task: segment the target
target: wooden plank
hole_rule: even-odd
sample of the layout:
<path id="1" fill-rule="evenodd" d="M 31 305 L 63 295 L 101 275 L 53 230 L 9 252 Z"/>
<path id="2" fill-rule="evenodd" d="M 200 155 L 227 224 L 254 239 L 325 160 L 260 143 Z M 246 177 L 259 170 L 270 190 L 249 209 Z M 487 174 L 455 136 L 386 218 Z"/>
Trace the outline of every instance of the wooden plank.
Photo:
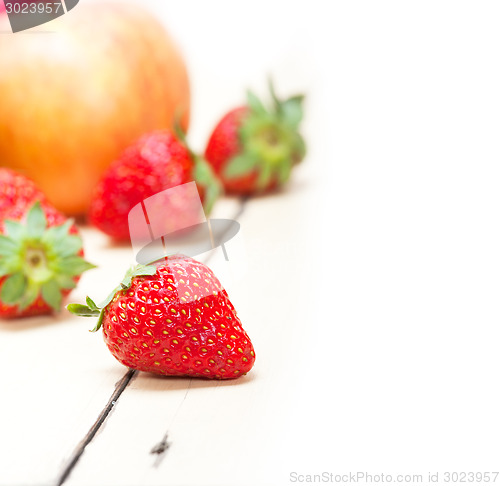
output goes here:
<path id="1" fill-rule="evenodd" d="M 73 317 L 65 310 L 56 317 L 31 318 L 20 321 L 0 321 L 0 358 L 3 370 L 11 370 L 2 374 L 2 397 L 0 405 L 0 484 L 39 484 L 52 482 L 63 463 L 64 451 L 72 449 L 89 428 L 112 392 L 116 382 L 123 376 L 123 370 L 115 364 L 113 359 L 102 352 L 102 338 L 88 332 L 91 322 Z M 129 250 L 105 250 L 108 240 L 95 231 L 86 229 L 83 234 L 88 259 L 100 267 L 83 276 L 79 286 L 70 297 L 70 301 L 82 301 L 88 292 L 100 297 L 113 277 L 114 258 L 128 256 Z"/>
<path id="2" fill-rule="evenodd" d="M 233 287 L 232 299 L 257 350 L 257 360 L 254 369 L 246 376 L 234 381 L 219 382 L 191 379 L 172 379 L 140 373 L 123 393 L 120 403 L 105 428 L 87 448 L 79 464 L 68 479 L 67 485 L 89 484 L 98 470 L 100 484 L 261 484 L 278 480 L 281 472 L 276 466 L 276 450 L 287 451 L 283 438 L 292 434 L 287 411 L 296 391 L 293 360 L 293 341 L 302 317 L 296 306 L 285 305 L 291 296 L 297 297 L 297 281 L 286 277 L 291 274 L 304 275 L 304 261 L 291 264 L 300 254 L 308 251 L 308 242 L 302 224 L 287 224 L 290 212 L 297 216 L 308 208 L 310 192 L 301 186 L 306 177 L 299 172 L 295 182 L 286 192 L 247 203 L 245 211 L 239 219 L 247 248 L 247 273 Z M 170 447 L 161 455 L 151 453 L 167 434 Z M 260 467 L 249 467 L 245 464 L 258 464 Z M 292 442 L 287 447 L 298 447 Z"/>
<path id="3" fill-rule="evenodd" d="M 0 426 L 0 485 L 21 485 L 48 483 L 56 481 L 80 442 L 92 427 L 115 389 L 115 384 L 124 376 L 124 370 L 107 352 L 100 338 L 87 332 L 89 321 L 74 318 L 64 313 L 55 320 L 48 318 L 27 320 L 20 323 L 0 323 L 0 362 L 7 371 L 1 377 Z M 209 130 L 226 109 L 243 102 L 245 89 L 251 87 L 264 94 L 269 71 L 279 80 L 279 89 L 286 93 L 303 87 L 306 71 L 300 70 L 292 77 L 284 75 L 296 61 L 307 68 L 309 57 L 304 50 L 298 55 L 294 45 L 295 30 L 304 19 L 301 6 L 280 2 L 275 3 L 261 2 L 261 6 L 246 13 L 246 22 L 240 25 L 225 23 L 230 17 L 240 15 L 241 9 L 232 2 L 221 2 L 211 7 L 205 2 L 185 3 L 148 0 L 136 0 L 146 5 L 165 23 L 185 54 L 193 84 L 193 113 L 189 136 L 194 148 L 201 151 L 209 134 Z M 107 238 L 95 231 L 85 228 L 84 235 L 88 258 L 100 266 L 83 277 L 71 300 L 82 301 L 88 293 L 97 299 L 104 297 L 121 277 L 124 268 L 133 261 L 128 248 L 112 246 Z M 223 56 L 213 55 L 223 40 L 236 35 L 253 40 L 244 46 L 236 42 L 226 43 Z M 288 13 L 287 28 L 276 37 L 273 26 L 285 7 Z M 232 32 L 220 29 L 206 20 L 212 18 L 214 11 L 222 14 L 219 20 Z M 240 202 L 226 198 L 222 205 L 229 208 L 220 214 L 235 214 L 229 207 L 235 208 Z M 159 428 L 151 438 L 153 445 L 161 439 L 163 431 Z M 262 28 L 259 37 L 252 36 L 253 28 L 259 22 Z M 264 6 L 268 14 L 263 18 L 260 11 Z M 245 25 L 248 30 L 246 35 L 242 30 Z M 290 17 L 293 9 L 295 21 Z M 261 56 L 252 55 L 258 50 Z M 182 399 L 181 387 L 178 401 Z"/>
<path id="4" fill-rule="evenodd" d="M 482 265 L 460 264 L 457 259 L 472 241 L 468 240 L 448 259 L 445 248 L 461 244 L 451 235 L 440 233 L 443 240 L 423 248 L 421 239 L 390 225 L 401 209 L 382 197 L 356 203 L 356 186 L 341 187 L 341 180 L 332 183 L 343 200 L 353 202 L 350 211 L 333 209 L 327 220 L 327 211 L 318 211 L 317 184 L 306 184 L 318 176 L 304 165 L 287 192 L 250 201 L 240 221 L 248 239 L 250 271 L 231 296 L 257 351 L 255 369 L 242 380 L 224 384 L 194 381 L 180 380 L 173 391 L 171 381 L 139 374 L 105 430 L 90 447 L 67 484 L 89 485 L 96 470 L 105 485 L 289 484 L 290 472 L 307 473 L 363 471 L 424 474 L 445 467 L 454 470 L 496 468 L 499 391 L 492 385 L 498 364 L 497 298 L 493 297 L 488 262 L 499 268 L 493 242 L 498 242 L 500 232 L 483 227 L 482 232 L 495 236 L 491 242 L 479 244 L 487 254 L 474 253 Z M 418 217 L 403 221 L 404 229 L 415 223 L 424 235 L 429 221 L 437 228 L 440 194 L 435 193 L 433 204 L 425 207 L 426 223 Z M 167 431 L 172 444 L 159 463 L 149 452 Z M 401 193 L 380 175 L 376 180 L 387 191 Z M 335 234 L 321 244 L 317 239 L 330 237 L 324 223 L 334 223 Z M 492 211 L 479 197 L 476 209 Z M 367 184 L 362 187 L 372 196 L 379 192 Z M 407 206 L 412 204 L 414 193 L 401 200 Z M 481 229 L 470 214 L 468 224 Z M 474 396 L 464 397 L 464 385 Z M 321 197 L 329 196 L 324 187 Z"/>
<path id="5" fill-rule="evenodd" d="M 0 363 L 6 372 L 1 377 L 0 426 L 0 485 L 54 484 L 68 465 L 81 442 L 92 428 L 126 371 L 109 355 L 100 337 L 86 332 L 90 327 L 90 321 L 72 317 L 64 312 L 55 320 L 50 318 L 34 319 L 13 323 L 0 322 Z M 286 4 L 265 5 L 269 15 L 263 20 L 257 8 L 252 14 L 254 21 L 247 14 L 248 26 L 264 20 L 267 26 L 246 48 L 252 53 L 257 48 L 265 58 L 250 56 L 244 61 L 236 43 L 227 45 L 226 53 L 223 57 L 212 56 L 214 47 L 205 41 L 215 34 L 214 26 L 207 25 L 206 20 L 212 16 L 215 7 L 226 16 L 237 15 L 240 10 L 228 1 L 211 8 L 203 2 L 196 2 L 196 6 L 171 2 L 142 0 L 166 23 L 186 54 L 192 79 L 194 105 L 190 138 L 195 149 L 202 150 L 208 136 L 207 127 L 211 127 L 224 110 L 243 101 L 245 89 L 249 87 L 265 92 L 268 71 L 280 79 L 280 90 L 293 92 L 303 85 L 304 77 L 302 69 L 292 77 L 283 76 L 298 59 L 306 67 L 309 57 L 303 52 L 298 56 L 295 48 L 288 43 L 294 38 L 294 29 L 302 20 L 299 5 L 294 6 L 295 22 L 289 18 L 286 31 L 277 40 L 271 26 Z M 137 393 L 138 399 L 150 405 L 152 416 L 166 418 L 146 437 L 146 462 L 157 460 L 149 454 L 149 448 L 161 441 L 165 430 L 171 430 L 172 440 L 177 443 L 180 435 L 184 436 L 184 427 L 173 429 L 173 424 L 189 421 L 183 414 L 186 383 L 180 380 L 158 382 L 141 376 L 130 385 L 120 400 Z M 134 261 L 128 247 L 113 246 L 106 237 L 89 228 L 83 228 L 88 259 L 100 267 L 85 275 L 71 297 L 71 301 L 82 301 L 88 294 L 99 300 L 121 279 L 124 268 Z M 235 213 L 240 204 L 238 200 L 228 198 L 218 205 L 214 216 L 229 217 Z M 222 391 L 212 397 L 212 406 L 224 408 L 233 385 L 220 384 L 215 388 Z M 91 445 L 97 444 L 105 431 L 111 430 L 118 408 L 113 411 Z M 200 382 L 191 386 L 194 397 L 202 391 Z M 121 431 L 112 437 L 113 449 L 123 436 Z M 151 399 L 140 384 L 144 381 L 149 383 Z M 88 471 L 91 482 L 99 482 L 94 471 Z M 192 32 L 204 30 L 203 42 Z M 233 26 L 232 31 L 241 35 L 241 26 Z M 167 402 L 157 400 L 160 394 L 169 397 Z M 239 386 L 243 391 L 249 385 L 241 380 Z M 205 433 L 218 435 L 215 427 Z M 233 405 L 236 410 L 239 406 L 235 396 Z M 168 420 L 169 416 L 176 417 L 171 424 Z M 219 36 L 228 35 L 219 30 Z M 233 59 L 229 65 L 226 58 Z"/>
<path id="6" fill-rule="evenodd" d="M 5 370 L 13 370 L 2 375 L 1 383 L 2 397 L 0 404 L 0 485 L 55 483 L 82 440 L 97 419 L 115 389 L 115 385 L 127 372 L 108 352 L 100 336 L 87 332 L 93 325 L 91 320 L 74 317 L 65 310 L 57 317 L 32 318 L 19 321 L 0 321 L 0 363 Z M 82 228 L 87 259 L 99 267 L 84 275 L 68 301 L 83 302 L 87 294 L 99 301 L 103 299 L 122 277 L 125 271 L 134 261 L 132 250 L 126 245 L 116 246 L 103 234 L 91 228 Z M 229 217 L 239 211 L 240 200 L 228 199 L 215 206 L 214 217 Z"/>
<path id="7" fill-rule="evenodd" d="M 304 14 L 305 33 L 328 32 L 323 49 L 316 43 L 308 52 L 331 67 L 324 91 L 314 91 L 310 113 L 317 116 L 307 127 L 310 156 L 285 192 L 251 200 L 241 219 L 248 252 L 248 274 L 230 293 L 257 351 L 256 367 L 242 380 L 220 383 L 137 374 L 67 480 L 68 485 L 187 485 L 290 484 L 290 473 L 307 474 L 365 472 L 393 474 L 451 470 L 497 470 L 500 395 L 495 385 L 499 366 L 498 286 L 500 233 L 498 229 L 498 149 L 491 110 L 498 105 L 498 71 L 490 61 L 499 39 L 493 12 L 432 5 L 432 16 L 427 9 L 400 10 L 396 2 L 364 4 L 363 8 L 338 5 L 335 16 L 317 10 L 318 2 Z M 25 405 L 10 397 L 7 411 L 16 419 L 16 428 L 3 419 L 7 437 L 0 460 L 14 461 L 28 484 L 36 479 L 26 471 L 33 457 L 35 472 L 46 461 L 53 465 L 46 449 L 68 459 L 99 413 L 65 416 L 65 408 L 55 405 L 64 425 L 58 424 L 48 404 L 41 403 L 42 415 L 32 418 L 33 398 L 17 391 L 22 380 L 7 375 L 8 390 L 18 392 Z M 194 93 L 209 95 L 212 116 L 220 99 L 230 103 L 219 83 L 227 76 L 231 81 L 231 96 L 241 88 L 248 74 L 244 66 L 212 71 L 213 56 L 193 55 L 198 82 Z M 192 21 L 218 32 L 212 3 L 195 11 L 190 3 L 167 7 L 190 10 L 176 18 L 175 28 L 191 54 L 199 51 Z M 32 429 L 44 418 L 59 428 L 81 423 L 87 423 L 78 434 L 55 432 L 53 444 L 38 440 L 24 461 L 18 457 L 26 442 L 14 437 L 21 420 Z M 238 34 L 262 45 L 276 37 L 275 29 L 262 29 L 262 36 L 252 36 L 260 9 L 253 9 L 237 26 Z M 52 387 L 35 387 L 38 397 L 60 397 L 58 383 L 78 385 L 89 366 L 56 376 Z M 118 367 L 99 344 L 78 352 L 77 357 L 96 356 L 94 382 L 107 369 Z M 1 347 L 10 363 L 31 331 Z M 22 378 L 39 363 L 34 359 L 18 368 Z M 202 110 L 203 123 L 195 126 L 195 133 L 203 134 L 210 117 Z M 108 270 L 112 273 L 129 260 L 124 254 Z M 333 124 L 321 123 L 320 112 L 333 113 Z M 166 433 L 171 446 L 161 455 L 150 452 L 161 449 Z M 252 54 L 252 72 L 263 72 Z M 42 369 L 57 373 L 58 367 L 42 363 Z M 214 47 L 206 35 L 205 55 Z M 69 444 L 64 454 L 55 440 Z M 223 25 L 226 11 L 216 10 Z M 59 352 L 62 358 L 72 359 L 74 354 Z M 41 430 L 48 433 L 51 426 L 42 423 Z M 49 334 L 57 340 L 63 333 Z"/>
<path id="8" fill-rule="evenodd" d="M 248 273 L 230 295 L 255 346 L 257 359 L 254 369 L 240 381 L 222 383 L 163 379 L 139 374 L 100 436 L 91 444 L 67 484 L 90 485 L 97 470 L 100 484 L 191 485 L 290 484 L 291 473 L 308 474 L 360 472 L 427 475 L 431 471 L 495 470 L 500 450 L 496 439 L 500 425 L 497 412 L 500 396 L 493 384 L 500 361 L 496 348 L 498 344 L 496 271 L 500 266 L 498 255 L 499 230 L 488 225 L 495 211 L 488 202 L 500 200 L 493 183 L 476 174 L 472 186 L 464 172 L 459 181 L 474 191 L 473 210 L 468 214 L 458 193 L 449 192 L 457 205 L 447 230 L 441 229 L 443 214 L 451 214 L 438 189 L 431 190 L 425 202 L 418 201 L 419 211 L 405 213 L 415 205 L 419 190 L 411 184 L 404 191 L 385 178 L 391 163 L 371 172 L 375 180 L 358 180 L 356 164 L 338 171 L 338 178 L 320 183 L 321 168 L 315 161 L 298 169 L 290 186 L 279 194 L 249 200 L 240 221 L 248 252 Z M 150 453 L 167 432 L 171 447 L 159 458 Z M 436 170 L 428 165 L 420 175 L 423 186 L 433 188 L 426 176 Z M 463 222 L 484 237 L 468 236 L 462 227 Z M 493 168 L 485 163 L 481 169 L 492 175 Z M 362 169 L 370 172 L 368 160 Z"/>

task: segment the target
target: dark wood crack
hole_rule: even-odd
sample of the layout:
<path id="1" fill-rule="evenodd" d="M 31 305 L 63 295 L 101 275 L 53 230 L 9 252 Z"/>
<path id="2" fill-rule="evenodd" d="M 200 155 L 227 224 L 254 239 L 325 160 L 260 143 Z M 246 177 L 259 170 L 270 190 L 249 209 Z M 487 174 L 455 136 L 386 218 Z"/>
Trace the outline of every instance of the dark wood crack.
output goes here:
<path id="1" fill-rule="evenodd" d="M 138 370 L 129 369 L 120 381 L 116 384 L 115 389 L 108 402 L 89 431 L 75 449 L 63 468 L 61 473 L 54 486 L 62 486 L 69 477 L 71 473 L 78 463 L 84 452 L 108 417 L 122 394 L 133 378 L 138 374 Z M 150 453 L 157 455 L 156 466 L 162 460 L 166 451 L 170 445 L 168 441 L 168 430 L 160 441 L 151 449 Z M 240 199 L 240 206 L 233 217 L 235 221 L 242 215 L 246 207 L 248 197 L 244 197 Z M 185 396 L 181 404 L 183 403 L 187 395 L 191 385 L 191 379 L 190 381 Z M 212 252 L 204 262 L 206 265 L 212 257 Z"/>
<path id="2" fill-rule="evenodd" d="M 134 377 L 138 372 L 130 368 L 118 383 L 117 381 L 114 391 L 103 410 L 101 412 L 96 421 L 82 440 L 75 449 L 63 469 L 61 474 L 56 482 L 56 486 L 62 486 L 68 478 L 80 459 L 89 443 L 92 441 L 98 431 L 106 420 L 110 413 L 113 409 L 121 395 Z"/>
<path id="3" fill-rule="evenodd" d="M 156 456 L 156 459 L 154 463 L 154 467 L 158 467 L 165 455 L 165 454 L 172 443 L 168 441 L 168 430 L 167 430 L 161 440 L 151 448 L 150 453 L 151 454 Z M 248 200 L 248 196 L 240 199 L 240 207 L 232 219 L 236 220 L 242 215 L 246 207 L 246 204 Z M 182 401 L 175 413 L 172 421 L 172 423 L 179 412 L 181 407 L 184 403 L 186 399 L 192 383 L 192 379 L 190 379 L 186 392 Z M 209 256 L 205 259 L 204 263 L 208 264 L 213 254 L 212 251 Z M 226 260 L 228 260 L 224 247 L 223 249 Z"/>

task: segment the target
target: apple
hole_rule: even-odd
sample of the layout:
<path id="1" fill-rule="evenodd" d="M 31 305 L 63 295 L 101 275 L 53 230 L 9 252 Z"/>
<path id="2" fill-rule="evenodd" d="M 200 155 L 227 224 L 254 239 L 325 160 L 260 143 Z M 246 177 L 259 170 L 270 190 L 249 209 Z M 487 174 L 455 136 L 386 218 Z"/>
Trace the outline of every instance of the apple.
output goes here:
<path id="1" fill-rule="evenodd" d="M 17 170 L 30 177 L 45 193 L 54 206 L 68 215 L 80 215 L 88 210 L 92 192 L 103 172 L 122 151 L 144 133 L 157 129 L 171 128 L 176 117 L 180 117 L 181 127 L 187 130 L 190 106 L 189 82 L 185 63 L 175 44 L 158 20 L 138 5 L 108 2 L 80 2 L 74 9 L 58 19 L 31 30 L 31 36 L 22 33 L 0 35 L 0 165 Z M 8 17 L 0 14 L 0 32 L 9 30 Z"/>

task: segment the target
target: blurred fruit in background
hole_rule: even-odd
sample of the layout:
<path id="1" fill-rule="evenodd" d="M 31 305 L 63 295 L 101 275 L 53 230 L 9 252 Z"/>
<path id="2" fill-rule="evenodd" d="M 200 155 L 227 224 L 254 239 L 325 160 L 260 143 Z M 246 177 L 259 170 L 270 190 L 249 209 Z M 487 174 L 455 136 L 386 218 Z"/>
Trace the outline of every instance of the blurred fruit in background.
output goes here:
<path id="1" fill-rule="evenodd" d="M 33 36 L 17 34 L 0 36 L 0 166 L 13 168 L 32 178 L 58 210 L 71 215 L 83 214 L 88 210 L 93 190 L 104 171 L 129 144 L 148 131 L 173 127 L 174 117 L 181 116 L 180 125 L 186 131 L 189 121 L 190 97 L 188 76 L 184 62 L 174 43 L 159 22 L 148 13 L 136 5 L 107 2 L 82 2 L 74 10 L 43 28 L 55 32 L 38 35 L 34 43 Z M 6 15 L 0 17 L 0 31 L 9 29 Z"/>
<path id="2" fill-rule="evenodd" d="M 271 84 L 272 107 L 268 108 L 253 94 L 249 91 L 247 105 L 230 110 L 217 124 L 207 144 L 205 157 L 222 181 L 226 191 L 231 194 L 251 195 L 269 191 L 281 186 L 289 179 L 293 166 L 302 161 L 306 152 L 305 143 L 298 130 L 303 116 L 303 95 L 294 96 L 282 101 L 278 99 Z"/>
<path id="3" fill-rule="evenodd" d="M 89 213 L 90 222 L 105 233 L 117 240 L 130 241 L 129 224 L 129 212 L 133 207 L 154 195 L 158 195 L 156 202 L 170 232 L 185 226 L 182 221 L 185 212 L 189 212 L 189 201 L 179 196 L 172 197 L 162 191 L 196 180 L 200 199 L 207 216 L 221 191 L 220 183 L 206 161 L 189 150 L 184 141 L 168 130 L 150 132 L 142 136 L 130 146 L 112 163 L 98 183 L 93 195 Z"/>
<path id="4" fill-rule="evenodd" d="M 49 203 L 45 196 L 31 180 L 9 169 L 0 168 L 0 318 L 23 317 L 57 312 L 60 308 L 62 300 L 78 283 L 80 275 L 94 266 L 83 259 L 84 252 L 78 230 L 75 225 Z"/>

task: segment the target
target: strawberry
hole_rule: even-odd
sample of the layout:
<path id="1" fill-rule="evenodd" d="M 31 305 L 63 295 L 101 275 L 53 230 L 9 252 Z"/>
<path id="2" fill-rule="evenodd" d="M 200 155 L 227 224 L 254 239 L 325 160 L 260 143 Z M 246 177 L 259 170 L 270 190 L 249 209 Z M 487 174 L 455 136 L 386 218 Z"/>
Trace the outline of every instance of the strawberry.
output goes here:
<path id="1" fill-rule="evenodd" d="M 122 364 L 133 369 L 165 375 L 182 375 L 220 379 L 236 378 L 248 372 L 254 364 L 255 355 L 251 341 L 243 328 L 234 308 L 219 281 L 209 268 L 196 260 L 180 255 L 174 255 L 148 266 L 139 266 L 128 272 L 121 283 L 99 307 L 88 297 L 87 305 L 69 304 L 68 311 L 81 316 L 100 316 L 93 332 L 102 327 L 104 340 L 113 356 Z"/>
<path id="2" fill-rule="evenodd" d="M 220 191 L 220 184 L 213 174 L 209 165 L 202 159 L 194 155 L 181 140 L 168 130 L 152 132 L 143 136 L 135 143 L 126 149 L 120 157 L 112 163 L 100 181 L 94 193 L 89 215 L 90 222 L 107 234 L 118 240 L 129 240 L 128 214 L 132 208 L 147 198 L 167 189 L 195 180 L 207 214 L 209 213 Z"/>
<path id="3" fill-rule="evenodd" d="M 61 301 L 76 285 L 81 274 L 94 266 L 83 259 L 82 241 L 74 224 L 51 206 L 44 195 L 31 180 L 9 169 L 0 168 L 0 317 L 5 318 L 30 316 L 51 313 L 60 309 Z"/>
<path id="4" fill-rule="evenodd" d="M 248 92 L 247 105 L 231 110 L 219 121 L 209 139 L 205 152 L 205 158 L 212 166 L 222 181 L 226 192 L 234 194 L 250 195 L 269 191 L 282 185 L 288 180 L 293 166 L 301 161 L 305 155 L 305 143 L 298 130 L 303 114 L 302 108 L 303 96 L 294 96 L 282 102 L 278 99 L 271 84 L 270 88 L 273 101 L 273 108 L 268 110 L 252 92 Z"/>

